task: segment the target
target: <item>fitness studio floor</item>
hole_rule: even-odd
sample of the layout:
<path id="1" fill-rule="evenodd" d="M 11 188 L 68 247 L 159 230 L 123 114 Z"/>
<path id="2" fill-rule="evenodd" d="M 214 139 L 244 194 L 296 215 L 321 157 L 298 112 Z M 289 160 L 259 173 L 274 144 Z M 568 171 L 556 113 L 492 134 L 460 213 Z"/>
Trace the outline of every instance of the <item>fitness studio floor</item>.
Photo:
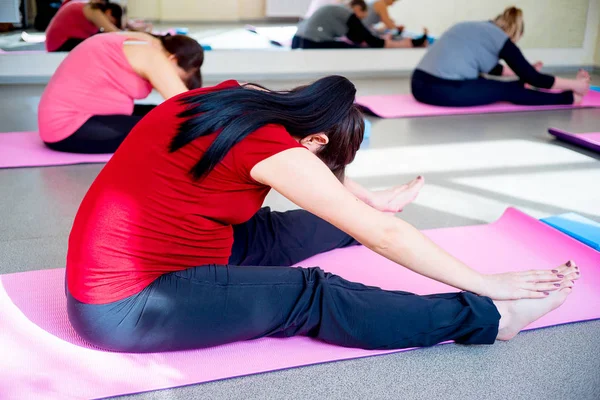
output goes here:
<path id="1" fill-rule="evenodd" d="M 384 168 L 368 166 L 350 170 L 350 175 L 369 188 L 378 188 L 402 183 L 420 174 L 425 176 L 427 183 L 417 201 L 400 215 L 421 229 L 488 223 L 498 218 L 507 206 L 513 205 L 536 217 L 574 211 L 600 222 L 600 156 L 554 141 L 546 132 L 549 126 L 578 132 L 599 131 L 600 109 L 539 112 L 388 120 L 373 119 L 372 137 L 360 154 L 363 160 L 392 159 Z M 390 355 L 306 367 L 132 396 L 137 399 L 313 399 L 498 399 L 572 399 L 587 400 L 600 399 L 600 320 L 550 328 L 521 334 L 511 342 L 479 347 L 448 345 Z M 61 167 L 0 170 L 1 203 L 0 212 L 0 274 L 63 266 L 70 226 L 80 201 L 102 165 L 78 165 Z M 43 85 L 2 85 L 0 89 L 0 132 L 36 130 L 36 110 Z M 355 79 L 360 94 L 408 93 L 408 79 Z M 266 204 L 280 210 L 295 207 L 279 196 L 271 195 Z M 301 82 L 260 82 L 274 88 L 289 87 Z"/>

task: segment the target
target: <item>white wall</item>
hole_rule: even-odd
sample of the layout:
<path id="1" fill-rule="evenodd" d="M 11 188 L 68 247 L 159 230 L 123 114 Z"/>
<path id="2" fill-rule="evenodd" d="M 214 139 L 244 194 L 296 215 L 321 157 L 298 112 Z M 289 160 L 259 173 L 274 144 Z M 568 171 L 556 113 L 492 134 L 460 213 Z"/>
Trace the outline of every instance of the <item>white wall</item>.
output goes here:
<path id="1" fill-rule="evenodd" d="M 597 21 L 596 28 L 596 38 L 594 46 L 595 46 L 595 54 L 594 63 L 596 67 L 600 68 L 600 4 L 597 4 L 595 16 L 595 20 Z"/>
<path id="2" fill-rule="evenodd" d="M 161 20 L 161 14 L 160 10 L 161 0 L 129 0 L 127 4 L 128 12 L 129 17 L 136 18 L 143 18 L 153 20 Z"/>
<path id="3" fill-rule="evenodd" d="M 239 0 L 238 11 L 239 18 L 243 20 L 248 20 L 261 19 L 265 17 L 266 0 Z"/>
<path id="4" fill-rule="evenodd" d="M 130 17 L 144 18 L 163 21 L 196 21 L 200 22 L 205 21 L 233 21 L 259 19 L 265 18 L 265 8 L 266 0 L 152 0 L 128 0 L 128 6 Z"/>
<path id="5" fill-rule="evenodd" d="M 390 15 L 395 19 L 397 23 L 406 25 L 411 31 L 419 31 L 424 25 L 434 34 L 440 34 L 454 24 L 461 21 L 472 20 L 491 20 L 508 6 L 516 5 L 523 9 L 525 22 L 525 35 L 520 45 L 526 48 L 578 48 L 582 46 L 585 34 L 587 16 L 590 0 L 438 0 L 402 0 L 395 3 L 390 9 Z"/>

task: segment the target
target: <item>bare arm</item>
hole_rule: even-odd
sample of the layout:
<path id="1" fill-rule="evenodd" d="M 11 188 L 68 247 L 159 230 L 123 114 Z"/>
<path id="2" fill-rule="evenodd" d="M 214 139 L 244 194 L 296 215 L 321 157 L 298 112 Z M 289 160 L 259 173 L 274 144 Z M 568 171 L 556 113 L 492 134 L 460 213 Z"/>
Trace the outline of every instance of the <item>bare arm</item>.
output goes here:
<path id="1" fill-rule="evenodd" d="M 84 14 L 86 18 L 104 32 L 118 32 L 122 30 L 115 26 L 101 10 L 90 7 L 90 5 L 86 5 L 83 9 Z"/>
<path id="2" fill-rule="evenodd" d="M 473 270 L 447 253 L 408 223 L 374 209 L 350 193 L 317 157 L 304 149 L 296 148 L 281 152 L 257 164 L 251 171 L 251 176 L 257 181 L 270 186 L 301 207 L 327 221 L 347 233 L 372 250 L 389 259 L 415 272 L 457 288 L 485 295 L 499 297 L 544 297 L 537 290 L 542 287 L 546 290 L 552 290 L 552 285 L 547 284 L 541 285 L 514 279 L 513 275 L 504 279 L 500 285 Z M 542 275 L 549 279 L 554 274 L 545 270 Z"/>
<path id="3" fill-rule="evenodd" d="M 164 99 L 167 99 L 184 92 L 188 90 L 184 83 L 179 76 L 175 68 L 161 49 L 145 44 L 126 44 L 124 46 L 124 51 L 127 58 L 133 69 L 141 76 L 148 80 Z"/>
<path id="4" fill-rule="evenodd" d="M 371 198 L 372 192 L 367 189 L 363 187 L 349 178 L 345 176 L 344 183 L 344 187 L 349 191 L 355 196 L 366 204 L 371 206 Z"/>
<path id="5" fill-rule="evenodd" d="M 388 11 L 388 7 L 382 2 L 378 2 L 374 4 L 374 8 L 377 13 L 380 17 L 382 22 L 385 26 L 386 28 L 391 30 L 396 29 L 398 28 L 395 22 L 390 16 Z"/>

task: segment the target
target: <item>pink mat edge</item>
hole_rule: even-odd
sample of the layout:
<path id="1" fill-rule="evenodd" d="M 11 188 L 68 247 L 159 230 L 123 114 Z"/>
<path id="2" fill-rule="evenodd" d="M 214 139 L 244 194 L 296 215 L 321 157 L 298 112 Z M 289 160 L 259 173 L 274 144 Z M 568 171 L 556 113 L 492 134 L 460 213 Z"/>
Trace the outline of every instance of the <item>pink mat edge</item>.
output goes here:
<path id="1" fill-rule="evenodd" d="M 587 96 L 596 100 L 599 104 L 560 105 L 525 106 L 508 103 L 494 103 L 489 105 L 466 107 L 448 107 L 436 106 L 420 103 L 413 98 L 411 94 L 386 95 L 372 95 L 360 96 L 356 98 L 356 104 L 363 108 L 364 112 L 376 117 L 384 119 L 390 119 L 413 118 L 464 115 L 491 114 L 518 112 L 550 111 L 554 110 L 573 109 L 600 108 L 600 92 L 590 91 Z M 424 108 L 434 108 L 427 112 L 415 113 L 417 112 L 393 113 L 389 113 L 375 112 L 374 107 L 368 104 L 374 99 L 390 98 L 393 97 L 405 97 L 414 100 L 415 104 Z"/>
<path id="2" fill-rule="evenodd" d="M 112 155 L 113 154 L 91 154 L 69 153 L 65 153 L 52 150 L 44 146 L 40 146 L 44 148 L 38 150 L 46 152 L 60 158 L 64 158 L 65 160 L 61 162 L 10 162 L 4 162 L 0 161 L 0 170 L 4 169 L 31 168 L 56 167 L 73 165 L 96 164 L 105 164 Z M 38 136 L 36 131 L 16 131 L 14 132 L 0 132 L 0 144 L 2 141 L 2 135 L 18 135 L 22 137 L 24 141 L 28 140 L 28 136 L 35 134 L 37 139 Z"/>
<path id="3" fill-rule="evenodd" d="M 375 357 L 382 356 L 421 349 L 421 347 L 401 349 L 391 350 L 358 356 L 346 357 L 333 360 L 328 360 L 290 366 L 282 368 L 278 368 L 255 372 L 233 375 L 223 378 L 219 378 L 186 384 L 172 386 L 168 387 L 116 394 L 100 398 L 110 398 L 118 396 L 131 395 L 153 392 L 198 385 L 206 383 L 221 381 L 274 372 L 282 371 L 314 365 L 322 365 L 342 361 Z M 458 228 L 464 228 L 498 224 L 504 218 L 510 214 L 515 213 L 531 222 L 535 222 L 540 228 L 555 233 L 559 233 L 563 241 L 566 237 L 571 243 L 576 245 L 587 251 L 591 250 L 595 250 L 558 230 L 544 223 L 513 207 L 508 207 L 499 218 L 492 222 L 461 227 Z M 533 328 L 524 329 L 524 331 L 535 331 L 553 327 L 580 323 L 599 320 L 600 316 L 595 318 L 583 319 Z M 11 276 L 31 273 L 32 272 L 56 272 L 65 268 L 55 268 L 53 269 L 38 270 L 19 272 L 0 275 L 0 279 L 5 276 Z M 458 227 L 446 227 L 426 230 L 422 232 L 455 229 Z M 454 343 L 452 342 L 442 342 L 433 346 L 439 346 Z"/>

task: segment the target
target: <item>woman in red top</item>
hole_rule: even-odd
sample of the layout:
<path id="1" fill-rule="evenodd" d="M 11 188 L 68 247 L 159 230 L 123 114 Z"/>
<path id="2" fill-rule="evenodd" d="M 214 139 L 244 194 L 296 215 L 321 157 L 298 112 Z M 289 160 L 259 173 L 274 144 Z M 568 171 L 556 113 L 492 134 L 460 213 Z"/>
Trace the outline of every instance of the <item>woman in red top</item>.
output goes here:
<path id="1" fill-rule="evenodd" d="M 344 77 L 331 76 L 284 93 L 228 81 L 216 86 L 180 94 L 159 105 L 138 123 L 96 179 L 80 205 L 70 236 L 67 263 L 68 316 L 75 330 L 90 343 L 105 349 L 128 352 L 156 352 L 206 347 L 269 336 L 305 335 L 338 345 L 374 349 L 384 349 L 431 345 L 448 340 L 474 344 L 510 339 L 531 322 L 563 303 L 580 273 L 572 262 L 551 270 L 482 275 L 450 256 L 409 224 L 381 211 L 396 212 L 412 199 L 424 181 L 419 177 L 406 188 L 372 193 L 346 178 L 343 170 L 353 159 L 363 138 L 364 120 L 355 103 L 355 87 Z M 293 264 L 318 253 L 358 243 L 414 271 L 466 291 L 425 296 L 368 287 L 313 268 L 290 268 Z M 272 187 L 304 209 L 279 213 L 260 207 Z"/>
<path id="2" fill-rule="evenodd" d="M 117 32 L 122 30 L 123 10 L 120 5 L 108 2 L 103 2 L 91 1 L 87 3 L 76 1 L 71 1 L 66 4 L 63 4 L 51 21 L 46 31 L 46 50 L 49 52 L 67 52 L 73 50 L 75 47 L 86 39 L 100 32 Z"/>

